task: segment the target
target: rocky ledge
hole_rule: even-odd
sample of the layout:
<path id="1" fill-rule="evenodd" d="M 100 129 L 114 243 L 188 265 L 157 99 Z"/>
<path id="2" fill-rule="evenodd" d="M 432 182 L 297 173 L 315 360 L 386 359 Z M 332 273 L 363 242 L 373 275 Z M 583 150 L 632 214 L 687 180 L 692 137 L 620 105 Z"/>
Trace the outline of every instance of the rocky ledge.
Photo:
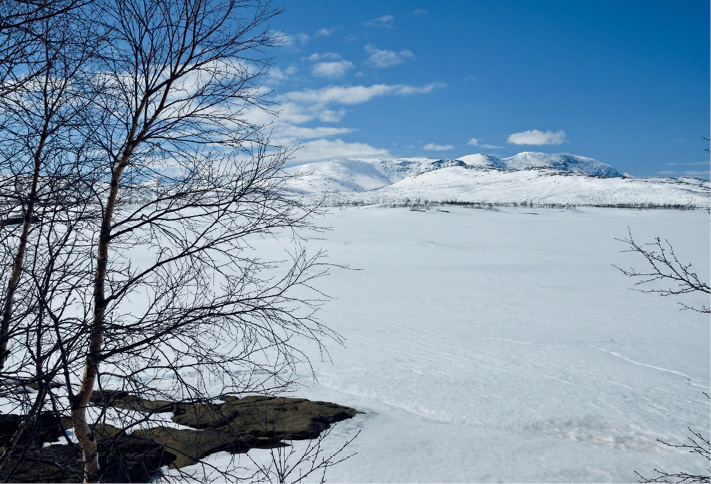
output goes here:
<path id="1" fill-rule="evenodd" d="M 178 403 L 161 400 L 146 400 L 126 392 L 105 390 L 101 393 L 95 392 L 91 400 L 93 405 L 149 413 L 173 413 L 171 420 L 182 427 L 155 426 L 127 432 L 108 424 L 97 424 L 92 431 L 98 443 L 103 482 L 147 482 L 159 474 L 162 466 L 180 468 L 194 464 L 207 455 L 220 451 L 243 453 L 253 448 L 274 448 L 288 445 L 284 441 L 316 438 L 332 424 L 356 416 L 357 410 L 332 403 L 295 398 L 259 396 L 238 397 L 226 395 L 217 403 Z M 81 482 L 81 455 L 77 446 L 42 443 L 57 441 L 63 430 L 72 428 L 69 418 L 57 419 L 53 414 L 43 413 L 38 421 L 35 444 L 31 445 L 21 438 L 0 470 L 0 480 L 14 482 Z M 0 415 L 0 443 L 3 447 L 8 444 L 23 419 L 18 415 Z"/>

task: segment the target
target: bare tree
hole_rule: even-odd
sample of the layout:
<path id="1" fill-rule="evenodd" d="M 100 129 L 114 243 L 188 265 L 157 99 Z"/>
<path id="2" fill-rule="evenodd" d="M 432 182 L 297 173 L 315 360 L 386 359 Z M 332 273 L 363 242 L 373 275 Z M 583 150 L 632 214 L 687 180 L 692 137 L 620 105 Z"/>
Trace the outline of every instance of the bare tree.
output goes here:
<path id="1" fill-rule="evenodd" d="M 711 289 L 707 283 L 701 280 L 697 274 L 692 270 L 692 263 L 684 263 L 679 260 L 672 246 L 666 239 L 662 241 L 658 236 L 652 243 L 639 244 L 634 240 L 630 231 L 625 239 L 616 239 L 630 247 L 622 252 L 637 253 L 645 259 L 645 269 L 637 270 L 633 268 L 625 269 L 615 266 L 619 270 L 625 275 L 634 279 L 636 290 L 643 292 L 657 294 L 662 297 L 677 296 L 693 293 L 699 293 L 711 294 Z M 688 309 L 703 313 L 711 313 L 711 307 L 704 305 L 697 307 L 689 306 L 683 302 L 679 302 L 683 309 Z"/>
<path id="2" fill-rule="evenodd" d="M 41 296 L 56 289 L 53 285 L 35 286 L 32 274 L 45 274 L 46 282 L 55 279 L 63 270 L 46 273 L 52 256 L 44 252 L 47 230 L 54 226 L 58 217 L 65 220 L 88 216 L 75 206 L 77 190 L 76 181 L 72 175 L 84 142 L 79 139 L 76 122 L 77 114 L 82 108 L 82 96 L 75 89 L 81 66 L 89 57 L 96 44 L 89 30 L 78 25 L 90 20 L 87 10 L 81 16 L 75 15 L 75 9 L 90 2 L 16 2 L 2 3 L 3 17 L 0 34 L 7 43 L 7 57 L 0 59 L 0 188 L 0 250 L 2 265 L 2 313 L 0 327 L 0 390 L 25 417 L 0 457 L 1 468 L 19 440 L 33 440 L 41 413 L 48 399 L 47 386 L 52 377 L 50 367 L 56 371 L 56 361 L 51 358 L 53 350 L 43 347 L 48 329 L 46 314 L 41 305 Z M 37 389 L 34 400 L 27 399 L 27 384 Z M 80 201 L 81 207 L 88 208 L 87 203 Z M 8 365 L 10 352 L 14 356 Z"/>
<path id="3" fill-rule="evenodd" d="M 627 238 L 617 240 L 626 244 L 629 248 L 623 251 L 641 255 L 646 263 L 645 270 L 625 269 L 615 266 L 623 274 L 636 280 L 635 285 L 636 290 L 665 297 L 675 297 L 695 293 L 711 294 L 710 286 L 701 280 L 697 273 L 691 270 L 693 264 L 680 262 L 669 240 L 662 241 L 658 236 L 653 242 L 644 244 L 636 243 L 629 229 Z M 660 443 L 673 448 L 688 451 L 701 457 L 705 462 L 708 474 L 689 473 L 684 471 L 671 472 L 655 469 L 656 477 L 646 477 L 636 472 L 642 483 L 706 483 L 711 482 L 711 442 L 700 432 L 688 428 L 687 443 L 675 444 L 658 439 Z M 711 313 L 711 307 L 704 305 L 698 307 L 679 302 L 683 309 L 687 309 L 706 314 Z M 711 400 L 708 394 L 703 393 L 707 400 Z"/>
<path id="4" fill-rule="evenodd" d="M 697 455 L 706 460 L 708 473 L 704 474 L 687 473 L 683 471 L 673 472 L 668 472 L 656 469 L 654 471 L 658 475 L 651 477 L 644 477 L 640 473 L 636 472 L 642 483 L 668 483 L 672 482 L 680 484 L 701 483 L 707 483 L 711 482 L 711 442 L 699 432 L 688 428 L 690 434 L 687 438 L 687 442 L 682 444 L 674 444 L 659 440 L 663 444 L 675 449 L 684 450 Z"/>
<path id="5" fill-rule="evenodd" d="M 96 431 L 107 416 L 106 406 L 90 417 L 91 402 L 108 394 L 105 389 L 130 391 L 149 399 L 164 398 L 181 403 L 206 402 L 224 393 L 271 392 L 288 385 L 297 362 L 308 359 L 302 349 L 310 340 L 322 351 L 324 338 L 340 339 L 315 319 L 314 312 L 325 297 L 311 283 L 328 272 L 321 253 L 309 254 L 298 244 L 300 231 L 313 228 L 312 217 L 317 210 L 288 194 L 284 186 L 290 177 L 281 170 L 290 153 L 271 145 L 262 127 L 245 118 L 246 109 L 263 105 L 264 89 L 256 83 L 272 62 L 264 50 L 276 44 L 268 21 L 279 12 L 264 0 L 100 0 L 25 3 L 26 9 L 7 14 L 0 30 L 17 36 L 17 56 L 33 68 L 31 77 L 21 75 L 16 63 L 3 64 L 1 120 L 3 255 L 5 274 L 0 360 L 9 395 L 28 417 L 12 440 L 16 443 L 25 428 L 36 428 L 41 410 L 49 407 L 58 418 L 68 412 L 84 459 L 83 480 L 96 481 L 102 477 Z M 158 409 L 148 405 L 122 416 L 120 433 L 146 426 Z M 252 242 L 265 238 L 288 242 L 280 256 L 262 254 Z M 10 381 L 39 388 L 31 400 L 22 392 L 13 395 Z M 44 40 L 26 29 L 43 24 Z M 27 32 L 40 43 L 20 44 Z M 1 468 L 10 454 L 0 457 Z"/>
<path id="6" fill-rule="evenodd" d="M 10 0 L 2 3 L 0 11 L 3 15 L 0 19 L 0 31 L 7 31 L 28 26 L 37 22 L 45 21 L 53 18 L 62 16 L 72 10 L 88 4 L 93 0 Z"/>
<path id="7" fill-rule="evenodd" d="M 304 452 L 297 452 L 292 445 L 277 447 L 271 450 L 271 463 L 264 465 L 251 460 L 257 466 L 258 470 L 254 477 L 255 482 L 301 483 L 308 478 L 320 477 L 318 482 L 322 483 L 326 482 L 326 473 L 328 468 L 350 459 L 356 454 L 347 454 L 346 450 L 359 435 L 360 431 L 346 441 L 333 453 L 325 452 L 323 448 L 323 443 L 330 435 L 333 428 L 329 428 L 316 439 L 307 442 Z"/>
<path id="8" fill-rule="evenodd" d="M 83 65 L 94 53 L 99 41 L 91 27 L 92 11 L 86 7 L 90 1 L 51 2 L 3 2 L 3 21 L 0 31 L 14 56 L 9 64 L 1 60 L 0 107 L 0 234 L 2 313 L 0 328 L 0 393 L 24 417 L 14 434 L 5 444 L 0 460 L 2 469 L 19 440 L 34 442 L 42 416 L 48 405 L 57 418 L 61 415 L 50 384 L 62 371 L 54 334 L 54 323 L 45 307 L 61 302 L 62 282 L 73 272 L 72 279 L 77 280 L 76 268 L 85 269 L 88 253 L 80 254 L 82 232 L 74 228 L 92 218 L 93 208 L 83 196 L 87 183 L 75 175 L 85 156 L 87 138 L 78 114 L 88 105 L 80 89 Z M 74 327 L 64 340 L 77 340 L 82 332 L 81 327 Z M 37 390 L 32 400 L 27 393 L 31 387 Z"/>
<path id="9" fill-rule="evenodd" d="M 35 55 L 40 52 L 49 40 L 48 35 L 52 31 L 46 30 L 48 26 L 57 27 L 51 21 L 58 19 L 64 19 L 74 11 L 91 3 L 94 0 L 6 0 L 0 3 L 0 43 L 3 47 L 0 57 L 0 96 L 12 92 L 42 73 L 46 66 L 43 61 L 36 62 Z"/>
<path id="10" fill-rule="evenodd" d="M 70 397 L 75 431 L 85 458 L 85 481 L 97 480 L 99 473 L 98 447 L 87 422 L 86 410 L 99 376 L 99 366 L 118 358 L 117 366 L 126 366 L 126 358 L 142 359 L 145 350 L 150 350 L 149 360 L 173 359 L 200 343 L 167 342 L 183 335 L 186 328 L 205 330 L 221 323 L 220 318 L 240 317 L 241 310 L 234 309 L 233 295 L 242 293 L 241 283 L 254 284 L 250 267 L 234 267 L 248 280 L 237 280 L 223 271 L 226 264 L 239 265 L 241 248 L 237 242 L 245 234 L 298 225 L 299 218 L 288 203 L 282 205 L 273 186 L 284 158 L 280 152 L 269 156 L 259 144 L 250 167 L 243 168 L 235 150 L 246 150 L 249 143 L 260 143 L 257 127 L 242 120 L 244 104 L 256 102 L 257 93 L 252 81 L 266 65 L 258 59 L 245 59 L 244 54 L 272 43 L 264 23 L 277 12 L 258 2 L 245 20 L 246 2 L 132 0 L 101 3 L 110 35 L 92 84 L 93 109 L 87 122 L 98 127 L 94 140 L 101 155 L 94 170 L 107 182 L 95 195 L 102 208 L 102 223 L 96 238 L 97 253 L 92 295 L 93 311 L 81 385 Z M 110 264 L 110 247 L 132 246 L 138 240 L 156 249 L 154 262 L 137 269 Z M 121 312 L 121 304 L 139 289 L 150 292 L 149 313 Z M 122 212 L 121 201 L 139 199 L 147 192 L 141 185 L 159 177 L 147 200 Z M 216 297 L 212 291 L 216 283 L 225 285 L 226 297 Z M 170 178 L 162 173 L 172 164 L 178 173 Z M 226 256 L 219 268 L 216 256 Z M 288 287 L 299 279 L 285 281 Z"/>
<path id="11" fill-rule="evenodd" d="M 3 260 L 12 260 L 12 264 L 5 273 L 7 278 L 3 283 L 2 319 L 0 325 L 0 374 L 3 370 L 7 357 L 13 307 L 21 278 L 32 225 L 38 221 L 37 208 L 52 206 L 54 210 L 60 210 L 67 194 L 61 193 L 60 186 L 72 186 L 65 181 L 74 175 L 77 160 L 73 156 L 85 143 L 78 116 L 87 105 L 83 95 L 77 91 L 82 66 L 92 55 L 98 41 L 86 27 L 90 21 L 85 11 L 83 19 L 72 15 L 45 15 L 39 20 L 33 20 L 33 27 L 38 31 L 36 40 L 37 46 L 31 60 L 25 60 L 38 69 L 30 81 L 14 85 L 0 100 L 0 161 L 3 168 L 0 189 L 0 216 L 8 230 L 2 239 L 5 252 Z"/>

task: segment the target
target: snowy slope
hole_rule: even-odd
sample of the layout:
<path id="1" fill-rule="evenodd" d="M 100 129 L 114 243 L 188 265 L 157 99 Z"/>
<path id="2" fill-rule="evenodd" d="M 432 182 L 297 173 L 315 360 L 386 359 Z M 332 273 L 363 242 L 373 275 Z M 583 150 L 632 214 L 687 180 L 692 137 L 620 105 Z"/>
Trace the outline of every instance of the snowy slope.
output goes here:
<path id="1" fill-rule="evenodd" d="M 505 162 L 493 155 L 481 153 L 477 154 L 466 155 L 457 159 L 464 162 L 469 166 L 481 168 L 492 168 L 504 170 L 508 168 Z"/>
<path id="2" fill-rule="evenodd" d="M 551 168 L 566 171 L 581 171 L 581 172 L 604 177 L 618 177 L 622 175 L 611 166 L 591 158 L 568 154 L 569 153 L 552 154 L 529 152 L 523 152 L 511 157 L 502 159 L 508 169 L 519 170 L 523 170 L 533 168 Z"/>
<path id="3" fill-rule="evenodd" d="M 709 183 L 694 179 L 670 179 L 660 178 L 642 179 L 620 178 L 604 178 L 560 172 L 548 169 L 518 171 L 482 170 L 469 170 L 457 167 L 430 172 L 414 177 L 410 177 L 376 191 L 367 192 L 352 198 L 374 203 L 418 199 L 430 201 L 454 201 L 480 203 L 498 203 L 509 204 L 526 202 L 536 204 L 613 205 L 689 205 L 699 207 L 709 207 Z"/>
<path id="4" fill-rule="evenodd" d="M 699 207 L 709 207 L 710 186 L 708 181 L 690 178 L 623 178 L 613 167 L 590 158 L 566 154 L 549 154 L 525 152 L 508 158 L 480 154 L 470 155 L 454 160 L 423 158 L 339 160 L 298 166 L 290 169 L 301 177 L 290 183 L 290 188 L 298 193 L 318 195 L 329 193 L 330 203 L 386 203 L 417 199 L 422 201 L 441 202 L 565 204 L 588 205 L 681 205 Z"/>
<path id="5" fill-rule="evenodd" d="M 289 169 L 290 172 L 299 175 L 300 179 L 290 184 L 290 188 L 301 193 L 330 192 L 339 192 L 350 191 L 359 192 L 375 189 L 395 183 L 406 178 L 430 171 L 452 166 L 468 166 L 465 162 L 457 160 L 442 160 L 426 158 L 401 158 L 397 159 L 349 159 L 300 165 Z"/>

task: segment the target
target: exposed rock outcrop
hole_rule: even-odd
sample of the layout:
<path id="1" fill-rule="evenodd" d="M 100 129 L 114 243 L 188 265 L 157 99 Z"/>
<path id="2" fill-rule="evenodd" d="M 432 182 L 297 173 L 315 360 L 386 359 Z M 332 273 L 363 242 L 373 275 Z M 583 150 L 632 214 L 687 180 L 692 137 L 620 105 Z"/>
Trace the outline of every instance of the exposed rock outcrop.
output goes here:
<path id="1" fill-rule="evenodd" d="M 99 445 L 103 482 L 147 482 L 159 474 L 160 468 L 167 465 L 180 468 L 197 463 L 204 457 L 219 451 L 242 453 L 254 448 L 273 448 L 287 445 L 284 441 L 316 438 L 333 423 L 356 416 L 357 410 L 340 405 L 297 398 L 258 396 L 237 397 L 227 395 L 221 397 L 221 401 L 204 403 L 179 403 L 162 400 L 146 400 L 126 392 L 106 391 L 93 393 L 91 404 L 150 413 L 173 413 L 172 421 L 188 428 L 174 428 L 163 426 L 145 428 L 128 433 L 108 424 L 96 424 L 92 432 Z M 33 442 L 20 438 L 4 467 L 0 471 L 0 479 L 15 482 L 78 482 L 82 480 L 80 451 L 76 446 L 55 444 L 43 446 L 44 442 L 56 441 L 62 433 L 62 427 L 70 428 L 72 423 L 66 418 L 58 419 L 48 412 L 41 414 Z M 15 415 L 0 415 L 0 442 L 3 446 L 10 442 L 23 417 Z"/>

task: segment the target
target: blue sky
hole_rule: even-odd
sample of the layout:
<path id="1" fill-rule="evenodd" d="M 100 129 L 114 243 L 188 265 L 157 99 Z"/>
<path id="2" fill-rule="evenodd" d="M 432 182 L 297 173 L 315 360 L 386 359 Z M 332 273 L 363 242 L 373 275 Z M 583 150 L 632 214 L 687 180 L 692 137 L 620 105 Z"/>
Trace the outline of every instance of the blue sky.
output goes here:
<path id="1" fill-rule="evenodd" d="M 634 176 L 689 175 L 708 178 L 709 164 L 704 137 L 709 137 L 709 4 L 708 0 L 680 1 L 504 1 L 276 0 L 275 5 L 286 11 L 272 21 L 272 28 L 280 34 L 285 44 L 274 52 L 276 65 L 267 82 L 281 115 L 273 125 L 275 141 L 302 145 L 294 163 L 352 156 L 426 156 L 452 158 L 479 152 L 508 156 L 522 151 L 567 152 L 596 158 Z"/>

